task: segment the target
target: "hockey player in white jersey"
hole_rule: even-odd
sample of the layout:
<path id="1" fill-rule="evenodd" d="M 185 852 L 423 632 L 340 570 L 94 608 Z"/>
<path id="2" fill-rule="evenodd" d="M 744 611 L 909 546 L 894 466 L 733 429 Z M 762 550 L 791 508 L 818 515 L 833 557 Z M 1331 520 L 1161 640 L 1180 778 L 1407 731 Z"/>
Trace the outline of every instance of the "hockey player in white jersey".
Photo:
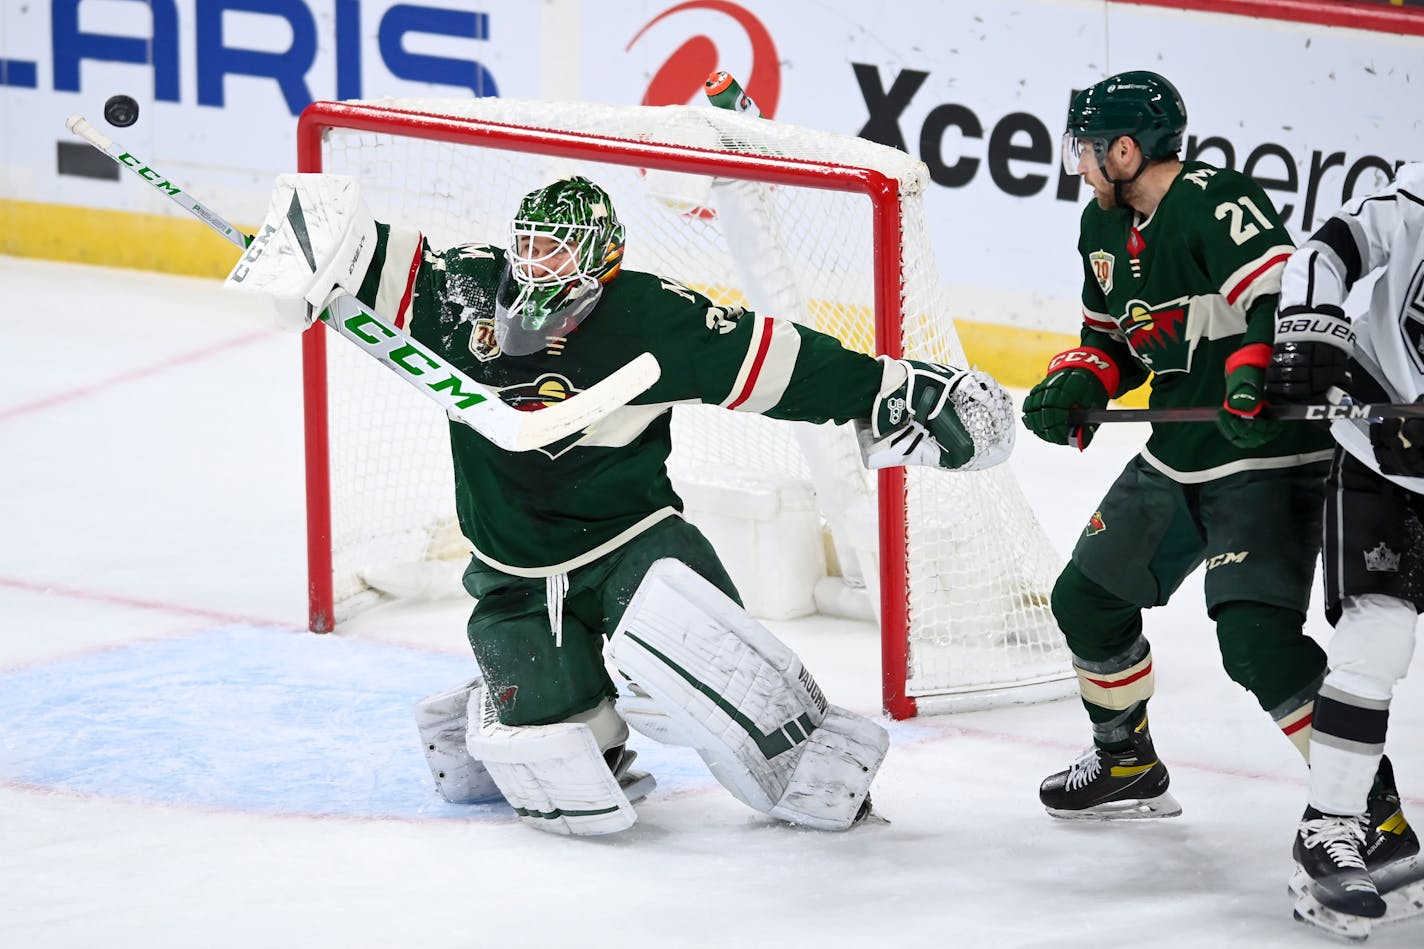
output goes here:
<path id="1" fill-rule="evenodd" d="M 1367 937 L 1373 920 L 1393 920 L 1424 911 L 1424 867 L 1420 867 L 1418 839 L 1400 809 L 1391 766 L 1383 751 L 1393 687 L 1407 672 L 1414 650 L 1417 615 L 1424 607 L 1424 418 L 1334 421 L 1331 431 L 1337 443 L 1327 487 L 1323 556 L 1327 616 L 1335 628 L 1328 652 L 1328 669 L 1314 709 L 1309 798 L 1294 844 L 1296 867 L 1291 883 L 1297 917 L 1353 939 Z M 1346 396 L 1359 403 L 1424 401 L 1424 163 L 1402 166 L 1392 184 L 1345 205 L 1293 254 L 1285 268 L 1267 390 L 1272 400 L 1311 401 Z M 1346 298 L 1357 282 L 1379 270 L 1367 311 L 1351 318 L 1345 311 Z"/>

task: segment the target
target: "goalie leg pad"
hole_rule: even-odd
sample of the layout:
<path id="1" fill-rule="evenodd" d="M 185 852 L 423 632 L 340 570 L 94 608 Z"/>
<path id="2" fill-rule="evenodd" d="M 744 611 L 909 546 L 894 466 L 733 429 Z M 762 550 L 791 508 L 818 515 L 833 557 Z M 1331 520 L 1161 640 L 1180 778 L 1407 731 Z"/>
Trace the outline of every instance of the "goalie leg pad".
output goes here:
<path id="1" fill-rule="evenodd" d="M 468 709 L 470 698 L 484 683 L 480 676 L 454 687 L 424 698 L 415 704 L 415 718 L 427 761 L 440 793 L 449 803 L 466 804 L 501 800 L 501 792 L 483 764 L 470 754 L 467 747 Z"/>
<path id="2" fill-rule="evenodd" d="M 739 800 L 758 811 L 818 829 L 844 829 L 854 823 L 888 744 L 888 735 L 874 723 L 827 704 L 817 684 L 794 653 L 709 582 L 678 561 L 667 559 L 655 562 L 632 599 L 609 646 L 610 660 L 631 681 L 619 705 L 630 725 L 654 739 L 694 747 L 719 782 Z"/>
<path id="3" fill-rule="evenodd" d="M 636 821 L 636 812 L 607 761 L 591 724 L 581 721 L 539 726 L 508 726 L 500 723 L 483 685 L 471 697 L 471 708 L 480 708 L 479 726 L 468 731 L 467 744 L 470 755 L 484 764 L 501 793 L 525 823 L 542 831 L 563 835 L 592 836 L 616 833 L 630 828 Z"/>
<path id="4" fill-rule="evenodd" d="M 860 809 L 869 796 L 869 788 L 889 748 L 888 732 L 874 722 L 831 704 L 821 725 L 811 733 L 791 775 L 784 793 L 768 814 L 790 823 L 822 830 L 845 830 L 860 816 Z"/>

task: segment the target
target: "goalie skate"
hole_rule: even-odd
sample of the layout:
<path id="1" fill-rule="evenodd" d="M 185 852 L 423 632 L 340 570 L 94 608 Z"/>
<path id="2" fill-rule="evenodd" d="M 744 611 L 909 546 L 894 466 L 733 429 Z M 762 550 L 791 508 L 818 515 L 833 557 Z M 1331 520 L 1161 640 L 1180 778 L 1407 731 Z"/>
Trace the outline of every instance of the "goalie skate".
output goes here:
<path id="1" fill-rule="evenodd" d="M 637 804 L 647 797 L 656 787 L 656 779 L 648 772 L 632 769 L 631 766 L 639 753 L 623 745 L 605 751 L 605 758 L 620 787 L 631 804 Z"/>

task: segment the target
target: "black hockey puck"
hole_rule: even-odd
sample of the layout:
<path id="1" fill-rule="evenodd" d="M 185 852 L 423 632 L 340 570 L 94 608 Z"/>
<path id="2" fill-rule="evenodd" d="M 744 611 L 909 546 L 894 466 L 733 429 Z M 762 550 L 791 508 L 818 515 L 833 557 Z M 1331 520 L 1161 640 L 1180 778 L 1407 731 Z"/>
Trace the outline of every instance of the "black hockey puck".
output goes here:
<path id="1" fill-rule="evenodd" d="M 106 121 L 110 124 L 117 127 L 127 127 L 132 125 L 137 121 L 139 114 L 139 106 L 135 99 L 127 95 L 119 94 L 110 97 L 106 102 L 103 110 Z"/>

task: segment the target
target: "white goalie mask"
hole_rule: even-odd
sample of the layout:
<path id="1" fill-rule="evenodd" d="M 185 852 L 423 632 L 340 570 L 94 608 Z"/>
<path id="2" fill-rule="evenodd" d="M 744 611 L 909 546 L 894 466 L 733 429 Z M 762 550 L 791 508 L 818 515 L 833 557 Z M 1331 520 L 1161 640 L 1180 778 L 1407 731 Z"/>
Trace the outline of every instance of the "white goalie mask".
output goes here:
<path id="1" fill-rule="evenodd" d="M 625 236 L 607 193 L 586 178 L 575 177 L 561 180 L 527 195 L 510 225 L 507 264 L 496 295 L 495 338 L 502 352 L 516 357 L 544 350 L 550 339 L 567 335 L 595 309 L 605 284 L 619 272 Z"/>

